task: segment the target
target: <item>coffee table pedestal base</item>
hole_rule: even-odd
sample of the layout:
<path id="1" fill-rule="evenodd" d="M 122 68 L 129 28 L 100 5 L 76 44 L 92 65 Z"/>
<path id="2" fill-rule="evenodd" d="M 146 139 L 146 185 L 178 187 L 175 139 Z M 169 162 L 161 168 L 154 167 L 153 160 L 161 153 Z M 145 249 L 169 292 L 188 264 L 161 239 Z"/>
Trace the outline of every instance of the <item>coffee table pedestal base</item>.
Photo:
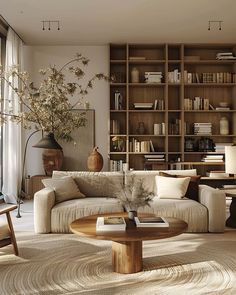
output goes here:
<path id="1" fill-rule="evenodd" d="M 138 272 L 142 270 L 142 241 L 136 241 L 122 242 L 124 241 L 114 242 L 113 240 L 112 245 L 112 258 L 113 270 L 114 272 L 126 274 Z"/>

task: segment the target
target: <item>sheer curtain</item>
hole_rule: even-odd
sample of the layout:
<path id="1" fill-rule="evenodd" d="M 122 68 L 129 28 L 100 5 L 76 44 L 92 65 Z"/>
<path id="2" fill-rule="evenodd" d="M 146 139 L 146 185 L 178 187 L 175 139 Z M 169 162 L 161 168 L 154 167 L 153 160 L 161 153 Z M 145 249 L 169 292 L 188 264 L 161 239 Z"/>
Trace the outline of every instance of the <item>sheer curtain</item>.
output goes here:
<path id="1" fill-rule="evenodd" d="M 16 203 L 17 197 L 20 192 L 21 188 L 21 181 L 22 159 L 21 136 L 21 125 L 10 121 L 3 125 L 3 183 L 2 192 L 4 196 L 5 202 L 10 203 Z M 6 47 L 6 64 L 5 62 L 6 72 L 13 65 L 18 65 L 21 71 L 22 67 L 22 58 L 23 44 L 19 37 L 15 33 L 10 27 L 7 34 Z M 4 104 L 3 108 L 5 112 L 9 112 L 11 109 L 16 115 L 20 110 L 18 102 L 18 97 L 15 93 L 12 88 L 5 83 L 4 88 Z M 18 80 L 13 77 L 11 81 L 14 87 L 18 87 Z"/>

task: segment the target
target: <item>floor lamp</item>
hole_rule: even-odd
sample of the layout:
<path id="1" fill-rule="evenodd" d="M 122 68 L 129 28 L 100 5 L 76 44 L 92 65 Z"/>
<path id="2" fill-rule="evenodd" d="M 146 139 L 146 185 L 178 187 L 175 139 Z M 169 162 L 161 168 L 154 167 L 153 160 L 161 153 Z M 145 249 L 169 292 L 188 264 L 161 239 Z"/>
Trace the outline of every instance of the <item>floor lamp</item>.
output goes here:
<path id="1" fill-rule="evenodd" d="M 22 170 L 21 189 L 21 191 L 17 199 L 18 209 L 16 217 L 19 218 L 21 217 L 20 211 L 20 207 L 22 202 L 22 197 L 26 196 L 25 195 L 25 188 L 24 184 L 25 178 L 24 171 L 25 173 L 25 166 L 27 149 L 30 138 L 36 133 L 43 130 L 36 130 L 30 134 L 26 142 L 25 147 L 23 159 Z M 50 133 L 42 137 L 42 139 L 36 144 L 32 146 L 38 148 L 51 149 L 58 149 L 62 150 L 62 148 L 57 142 L 54 137 L 54 133 Z"/>

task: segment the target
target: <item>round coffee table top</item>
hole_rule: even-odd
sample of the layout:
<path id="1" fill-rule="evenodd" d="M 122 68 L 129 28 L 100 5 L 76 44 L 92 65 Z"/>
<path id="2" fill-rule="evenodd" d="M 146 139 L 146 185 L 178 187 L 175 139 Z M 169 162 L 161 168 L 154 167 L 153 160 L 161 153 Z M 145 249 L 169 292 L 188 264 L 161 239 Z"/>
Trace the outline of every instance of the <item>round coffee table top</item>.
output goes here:
<path id="1" fill-rule="evenodd" d="M 93 215 L 81 218 L 76 220 L 70 224 L 70 228 L 73 233 L 80 235 L 103 240 L 122 241 L 136 241 L 147 240 L 162 239 L 175 236 L 183 233 L 186 228 L 187 230 L 187 223 L 181 220 L 174 218 L 165 217 L 169 224 L 169 227 L 141 227 L 137 228 L 134 222 L 128 219 L 127 213 L 121 212 L 111 213 Z M 96 225 L 97 217 L 104 217 L 107 216 L 119 216 L 124 217 L 126 222 L 127 226 L 125 231 L 110 231 L 96 232 Z M 152 217 L 156 215 L 152 214 L 141 214 L 141 213 L 137 215 L 140 217 Z"/>

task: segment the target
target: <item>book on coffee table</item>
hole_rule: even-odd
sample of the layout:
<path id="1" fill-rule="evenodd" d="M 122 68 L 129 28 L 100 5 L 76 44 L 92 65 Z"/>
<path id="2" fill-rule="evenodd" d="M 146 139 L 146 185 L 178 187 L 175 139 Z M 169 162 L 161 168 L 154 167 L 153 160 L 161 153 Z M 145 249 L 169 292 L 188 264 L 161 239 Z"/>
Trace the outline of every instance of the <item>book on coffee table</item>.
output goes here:
<path id="1" fill-rule="evenodd" d="M 137 227 L 169 227 L 169 223 L 167 222 L 165 218 L 161 217 L 135 217 L 135 222 Z"/>
<path id="2" fill-rule="evenodd" d="M 124 231 L 126 228 L 126 223 L 124 218 L 119 216 L 109 216 L 105 217 L 99 217 L 97 218 L 96 227 L 96 231 Z"/>

